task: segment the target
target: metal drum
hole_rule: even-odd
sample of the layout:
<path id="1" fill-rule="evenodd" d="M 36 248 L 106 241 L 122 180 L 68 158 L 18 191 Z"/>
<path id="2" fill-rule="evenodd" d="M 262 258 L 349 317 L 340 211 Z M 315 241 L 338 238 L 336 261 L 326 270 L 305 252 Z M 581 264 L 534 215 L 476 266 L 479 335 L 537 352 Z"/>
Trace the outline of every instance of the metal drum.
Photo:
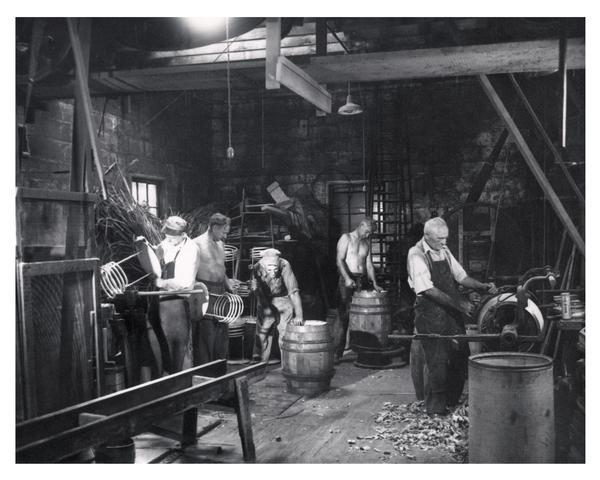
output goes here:
<path id="1" fill-rule="evenodd" d="M 497 352 L 470 356 L 469 364 L 469 463 L 554 463 L 555 453 L 554 399 L 552 359 L 544 355 L 514 352 Z"/>

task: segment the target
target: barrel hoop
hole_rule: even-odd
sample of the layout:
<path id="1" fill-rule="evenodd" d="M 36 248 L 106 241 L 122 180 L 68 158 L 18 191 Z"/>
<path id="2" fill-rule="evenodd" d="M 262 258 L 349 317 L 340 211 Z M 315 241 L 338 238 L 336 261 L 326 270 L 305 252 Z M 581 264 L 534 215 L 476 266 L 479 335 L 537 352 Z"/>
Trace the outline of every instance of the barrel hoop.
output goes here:
<path id="1" fill-rule="evenodd" d="M 475 368 L 481 370 L 490 371 L 515 372 L 533 372 L 546 370 L 551 368 L 553 363 L 553 358 L 539 354 L 507 352 L 498 353 L 493 352 L 489 353 L 478 354 L 470 357 L 468 363 L 470 368 Z M 534 358 L 544 362 L 537 365 L 493 365 L 480 362 L 480 360 L 496 357 L 515 358 L 520 356 Z"/>
<path id="2" fill-rule="evenodd" d="M 285 345 L 281 345 L 280 350 L 288 352 L 303 353 L 314 353 L 327 352 L 334 351 L 335 349 L 335 345 L 332 345 L 322 349 L 317 349 L 305 351 L 301 351 L 296 349 L 288 348 L 287 349 Z"/>
<path id="3" fill-rule="evenodd" d="M 296 374 L 283 370 L 282 371 L 283 376 L 289 379 L 294 380 L 312 381 L 311 380 L 317 381 L 330 380 L 333 376 L 335 372 L 335 368 L 330 371 L 324 372 L 323 374 L 318 376 L 304 375 Z"/>
<path id="4" fill-rule="evenodd" d="M 307 344 L 316 344 L 331 343 L 331 341 L 317 340 L 310 341 L 312 340 L 304 341 L 298 341 L 292 340 L 288 338 L 284 338 L 282 343 L 298 344 L 302 345 Z"/>

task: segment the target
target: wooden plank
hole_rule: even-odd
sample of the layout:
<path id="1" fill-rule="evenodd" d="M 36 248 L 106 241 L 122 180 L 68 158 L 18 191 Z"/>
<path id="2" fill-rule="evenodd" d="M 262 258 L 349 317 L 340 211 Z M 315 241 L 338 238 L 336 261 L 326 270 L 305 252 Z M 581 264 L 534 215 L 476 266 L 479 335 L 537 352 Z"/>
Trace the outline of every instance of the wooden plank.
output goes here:
<path id="1" fill-rule="evenodd" d="M 90 190 L 91 176 L 90 163 L 90 142 L 86 130 L 85 112 L 83 108 L 84 100 L 81 95 L 82 89 L 75 89 L 75 97 L 73 115 L 72 143 L 71 166 L 69 179 L 70 185 L 70 191 L 82 192 Z M 89 58 L 91 34 L 91 18 L 80 18 L 78 24 L 78 32 L 82 53 L 82 59 L 84 63 L 84 71 L 89 72 Z M 74 235 L 69 235 L 70 228 L 67 228 L 67 251 L 69 251 L 69 245 L 74 243 L 68 239 Z"/>
<path id="2" fill-rule="evenodd" d="M 103 199 L 108 198 L 104 181 L 103 169 L 101 164 L 96 142 L 96 130 L 93 124 L 91 99 L 88 87 L 88 74 L 75 22 L 76 18 L 66 18 L 70 38 L 75 62 L 75 69 L 76 73 L 75 84 L 79 92 L 79 96 L 83 101 L 82 108 L 93 158 L 96 167 L 96 171 Z"/>
<path id="3" fill-rule="evenodd" d="M 27 277 L 43 275 L 55 275 L 79 272 L 94 272 L 99 265 L 99 259 L 95 258 L 90 259 L 85 259 L 65 260 L 41 262 L 21 263 L 22 274 Z"/>
<path id="4" fill-rule="evenodd" d="M 102 443 L 110 438 L 132 436 L 143 431 L 149 425 L 158 418 L 179 413 L 204 402 L 217 399 L 229 390 L 229 382 L 245 375 L 257 374 L 264 371 L 267 363 L 263 362 L 213 379 L 200 385 L 190 387 L 155 399 L 126 410 L 121 409 L 116 413 L 98 421 L 62 432 L 21 447 L 17 449 L 17 463 L 46 463 L 56 461 L 68 455 Z"/>
<path id="5" fill-rule="evenodd" d="M 532 41 L 411 50 L 318 57 L 310 57 L 310 64 L 303 69 L 314 78 L 323 83 L 330 83 L 342 81 L 365 82 L 470 75 L 524 72 L 552 72 L 558 68 L 558 40 L 538 40 Z M 585 69 L 585 43 L 583 38 L 571 38 L 567 43 L 568 69 Z"/>
<path id="6" fill-rule="evenodd" d="M 66 201 L 92 203 L 98 202 L 99 195 L 95 194 L 80 192 L 64 191 L 54 190 L 23 187 L 17 187 L 16 197 L 25 200 L 31 200 Z"/>
<path id="7" fill-rule="evenodd" d="M 332 109 L 332 98 L 331 94 L 299 67 L 294 64 L 285 57 L 281 56 L 277 59 L 276 80 L 285 86 L 326 113 L 331 113 Z"/>
<path id="8" fill-rule="evenodd" d="M 529 167 L 552 206 L 560 220 L 568 231 L 574 243 L 582 255 L 585 256 L 585 245 L 584 241 L 556 193 L 549 182 L 511 116 L 488 79 L 485 75 L 479 75 L 478 78 L 485 92 L 499 116 L 503 119 L 504 123 L 511 133 L 526 163 Z"/>
<path id="9" fill-rule="evenodd" d="M 234 380 L 236 400 L 235 407 L 239 433 L 242 445 L 243 457 L 246 462 L 255 462 L 256 456 L 252 430 L 252 423 L 249 406 L 248 383 L 247 378 L 238 378 Z"/>
<path id="10" fill-rule="evenodd" d="M 266 23 L 266 40 L 265 63 L 265 87 L 267 90 L 278 89 L 280 88 L 280 83 L 277 77 L 278 60 L 280 56 L 281 34 L 281 18 L 267 18 Z"/>
<path id="11" fill-rule="evenodd" d="M 17 425 L 17 446 L 25 445 L 41 439 L 45 436 L 52 435 L 77 426 L 79 415 L 83 413 L 103 415 L 109 415 L 124 409 L 128 409 L 156 398 L 179 391 L 192 385 L 191 380 L 194 374 L 199 373 L 209 374 L 213 376 L 223 375 L 226 371 L 227 367 L 225 359 L 212 362 L 165 377 L 139 385 L 102 397 L 22 422 Z"/>

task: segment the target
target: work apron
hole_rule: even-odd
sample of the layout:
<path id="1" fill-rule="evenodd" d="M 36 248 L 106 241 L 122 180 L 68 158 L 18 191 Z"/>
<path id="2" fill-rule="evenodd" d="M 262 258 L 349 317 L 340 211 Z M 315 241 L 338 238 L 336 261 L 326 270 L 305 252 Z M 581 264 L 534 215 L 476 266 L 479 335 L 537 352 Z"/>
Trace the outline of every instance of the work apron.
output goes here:
<path id="1" fill-rule="evenodd" d="M 420 341 L 415 339 L 411 348 L 411 363 L 419 368 L 420 355 L 424 354 L 424 371 L 422 377 L 413 368 L 413 381 L 418 398 L 420 389 L 424 389 L 425 405 L 428 413 L 445 413 L 447 405 L 455 405 L 458 401 L 463 390 L 466 374 L 469 351 L 467 345 L 461 342 L 457 344 L 449 340 L 441 339 L 425 339 Z M 415 333 L 429 333 L 445 335 L 464 334 L 465 329 L 461 314 L 453 309 L 441 305 L 419 294 L 415 303 Z M 428 251 L 425 255 L 429 268 L 433 285 L 449 296 L 458 301 L 460 296 L 454 280 L 448 260 L 434 261 Z M 425 378 L 422 386 L 414 377 Z"/>
<path id="2" fill-rule="evenodd" d="M 227 359 L 229 343 L 229 331 L 228 324 L 210 316 L 214 309 L 214 304 L 218 298 L 214 295 L 223 295 L 226 291 L 224 282 L 218 282 L 203 280 L 196 280 L 205 284 L 209 292 L 209 303 L 207 313 L 202 319 L 193 322 L 193 363 L 195 367 L 218 359 Z"/>
<path id="3" fill-rule="evenodd" d="M 189 316 L 189 306 L 186 299 L 178 295 L 161 295 L 159 299 L 159 313 L 161 326 L 168 348 L 166 353 L 163 357 L 164 369 L 171 374 L 191 367 L 192 353 L 191 322 Z M 175 268 L 175 263 L 181 249 L 177 253 L 172 261 L 165 263 L 161 260 L 162 272 L 161 279 L 170 279 L 174 278 Z"/>

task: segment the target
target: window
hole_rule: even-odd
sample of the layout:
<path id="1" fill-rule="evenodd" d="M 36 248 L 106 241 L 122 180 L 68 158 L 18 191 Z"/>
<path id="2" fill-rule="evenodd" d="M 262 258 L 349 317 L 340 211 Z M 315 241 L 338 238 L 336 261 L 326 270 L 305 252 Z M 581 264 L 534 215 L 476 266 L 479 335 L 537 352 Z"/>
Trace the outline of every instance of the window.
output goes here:
<path id="1" fill-rule="evenodd" d="M 139 205 L 147 208 L 149 212 L 156 216 L 159 216 L 158 205 L 158 193 L 159 184 L 155 182 L 151 182 L 146 180 L 134 179 L 132 182 L 132 195 Z"/>

